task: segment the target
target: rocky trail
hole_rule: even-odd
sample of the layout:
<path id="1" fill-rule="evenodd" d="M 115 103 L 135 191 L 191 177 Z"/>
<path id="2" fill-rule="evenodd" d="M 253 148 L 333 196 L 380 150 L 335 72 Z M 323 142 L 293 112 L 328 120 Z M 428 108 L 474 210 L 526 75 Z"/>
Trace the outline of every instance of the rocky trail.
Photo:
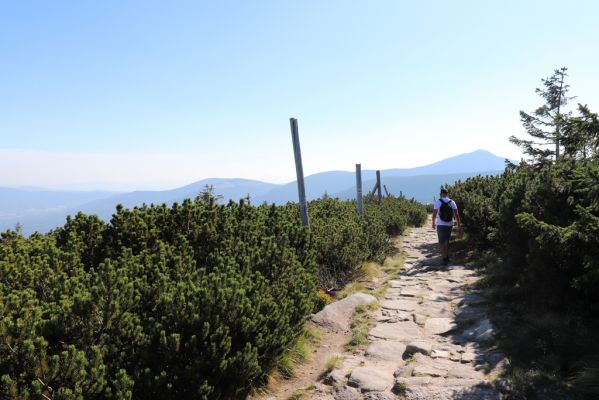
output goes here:
<path id="1" fill-rule="evenodd" d="M 492 323 L 486 316 L 486 300 L 475 292 L 471 285 L 478 279 L 474 271 L 466 266 L 457 264 L 442 267 L 436 253 L 436 233 L 428 227 L 414 228 L 402 241 L 402 248 L 406 255 L 405 265 L 399 274 L 389 280 L 385 295 L 371 311 L 374 323 L 368 334 L 369 343 L 365 348 L 351 352 L 337 353 L 339 361 L 335 368 L 294 396 L 268 396 L 267 399 L 284 398 L 334 400 L 366 399 L 371 400 L 403 399 L 412 400 L 443 400 L 447 399 L 474 400 L 493 400 L 503 398 L 498 389 L 502 380 L 497 378 L 507 362 L 505 356 L 492 350 L 495 333 Z M 334 303 L 315 316 L 314 321 L 329 330 L 345 331 L 342 308 Z M 374 302 L 361 294 L 356 294 L 360 299 L 350 300 L 355 303 Z"/>

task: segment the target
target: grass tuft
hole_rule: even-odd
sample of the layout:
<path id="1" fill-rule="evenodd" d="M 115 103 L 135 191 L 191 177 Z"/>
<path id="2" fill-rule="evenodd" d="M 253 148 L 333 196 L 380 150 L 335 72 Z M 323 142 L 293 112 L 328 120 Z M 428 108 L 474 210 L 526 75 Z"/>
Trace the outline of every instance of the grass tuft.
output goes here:
<path id="1" fill-rule="evenodd" d="M 325 375 L 329 373 L 334 369 L 338 369 L 339 368 L 344 357 L 340 355 L 336 355 L 332 356 L 326 361 L 324 370 L 323 375 Z"/>
<path id="2" fill-rule="evenodd" d="M 351 326 L 352 332 L 352 337 L 349 342 L 345 346 L 346 351 L 356 351 L 366 346 L 370 342 L 368 338 L 368 332 L 374 325 L 374 318 L 370 312 L 372 310 L 378 308 L 378 303 L 373 303 L 368 305 L 360 305 L 356 307 L 353 314 L 353 318 Z"/>

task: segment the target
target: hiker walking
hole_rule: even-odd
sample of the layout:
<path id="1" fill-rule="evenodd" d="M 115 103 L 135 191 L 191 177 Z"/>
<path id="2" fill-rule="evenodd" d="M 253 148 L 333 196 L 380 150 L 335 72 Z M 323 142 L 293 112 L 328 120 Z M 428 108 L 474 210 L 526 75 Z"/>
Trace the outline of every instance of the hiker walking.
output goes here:
<path id="1" fill-rule="evenodd" d="M 432 218 L 432 228 L 437 230 L 439 249 L 443 258 L 443 265 L 448 265 L 449 261 L 449 243 L 454 223 L 454 218 L 457 223 L 459 235 L 462 232 L 461 223 L 456 203 L 448 197 L 448 192 L 446 188 L 441 188 L 440 197 L 435 203 Z"/>

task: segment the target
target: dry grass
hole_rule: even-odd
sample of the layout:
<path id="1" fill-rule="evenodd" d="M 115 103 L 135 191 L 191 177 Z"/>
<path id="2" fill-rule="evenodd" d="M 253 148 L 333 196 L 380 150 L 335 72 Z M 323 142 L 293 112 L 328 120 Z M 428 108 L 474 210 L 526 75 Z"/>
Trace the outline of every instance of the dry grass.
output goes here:
<path id="1" fill-rule="evenodd" d="M 368 333 L 374 325 L 375 321 L 374 317 L 371 312 L 374 309 L 378 308 L 378 303 L 372 303 L 368 305 L 360 305 L 356 307 L 353 314 L 353 318 L 351 326 L 352 332 L 352 337 L 349 342 L 345 346 L 345 350 L 355 352 L 369 344 Z"/>

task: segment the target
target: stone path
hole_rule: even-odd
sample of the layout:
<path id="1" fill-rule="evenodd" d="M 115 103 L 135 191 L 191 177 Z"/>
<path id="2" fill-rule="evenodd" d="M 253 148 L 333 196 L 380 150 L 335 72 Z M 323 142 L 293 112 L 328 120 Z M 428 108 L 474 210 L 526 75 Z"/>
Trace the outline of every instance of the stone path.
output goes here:
<path id="1" fill-rule="evenodd" d="M 403 398 L 410 400 L 441 400 L 450 399 L 471 400 L 502 399 L 501 394 L 493 387 L 492 380 L 505 365 L 507 361 L 503 355 L 488 350 L 494 339 L 493 325 L 486 317 L 485 299 L 474 292 L 471 286 L 477 279 L 473 271 L 462 265 L 440 266 L 440 261 L 436 254 L 436 233 L 427 227 L 413 229 L 409 235 L 403 238 L 403 249 L 406 253 L 406 265 L 398 277 L 389 281 L 390 287 L 375 314 L 377 323 L 369 332 L 370 345 L 366 349 L 353 354 L 342 353 L 343 361 L 317 384 L 309 398 L 327 400 L 350 400 L 357 399 L 380 400 Z"/>

